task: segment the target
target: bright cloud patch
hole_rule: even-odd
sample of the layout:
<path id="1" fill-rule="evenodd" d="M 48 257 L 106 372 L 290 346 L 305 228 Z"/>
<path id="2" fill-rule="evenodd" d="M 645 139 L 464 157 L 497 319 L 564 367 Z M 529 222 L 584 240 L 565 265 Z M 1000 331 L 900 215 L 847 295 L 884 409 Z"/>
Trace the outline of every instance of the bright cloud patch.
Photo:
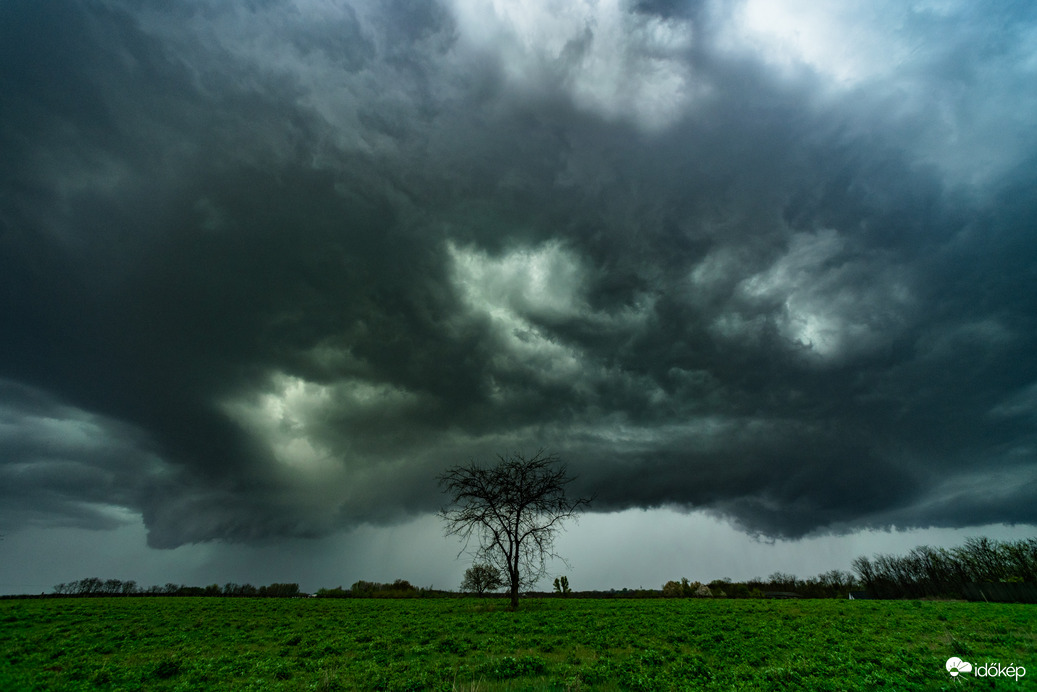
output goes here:
<path id="1" fill-rule="evenodd" d="M 702 85 L 696 84 L 683 57 L 694 39 L 689 22 L 636 14 L 621 0 L 562 2 L 555 0 L 481 2 L 477 0 L 454 0 L 453 7 L 462 36 L 472 48 L 496 55 L 507 78 L 524 89 L 539 90 L 546 84 L 561 85 L 577 106 L 612 120 L 629 120 L 649 131 L 664 127 L 676 119 Z"/>
<path id="2" fill-rule="evenodd" d="M 369 382 L 349 377 L 329 384 L 319 384 L 291 375 L 277 373 L 271 376 L 268 388 L 249 397 L 232 401 L 223 406 L 230 416 L 264 443 L 274 458 L 300 482 L 324 483 L 336 478 L 343 478 L 345 472 L 357 472 L 365 463 L 363 451 L 350 444 L 351 437 L 361 437 L 365 428 L 374 422 L 395 419 L 414 408 L 419 399 L 416 395 L 387 384 Z"/>
<path id="3" fill-rule="evenodd" d="M 821 3 L 808 0 L 747 0 L 737 11 L 729 29 L 733 41 L 759 53 L 770 63 L 785 70 L 805 66 L 847 87 L 894 73 L 909 61 L 926 54 L 926 45 L 916 37 L 906 33 L 914 19 L 937 21 L 953 11 L 957 3 L 899 3 L 853 2 Z"/>
<path id="4" fill-rule="evenodd" d="M 828 360 L 865 355 L 886 344 L 903 328 L 912 304 L 908 282 L 898 269 L 871 258 L 855 256 L 837 232 L 830 230 L 814 234 L 797 234 L 792 241 L 789 250 L 768 269 L 745 280 L 740 285 L 740 294 L 753 305 L 772 306 L 771 319 L 786 340 Z M 754 326 L 761 327 L 764 323 L 758 315 Z"/>
<path id="5" fill-rule="evenodd" d="M 496 259 L 478 251 L 450 246 L 449 251 L 453 259 L 455 286 L 473 312 L 490 318 L 503 349 L 496 364 L 503 369 L 517 369 L 538 372 L 543 376 L 559 378 L 570 377 L 580 370 L 581 355 L 571 346 L 558 342 L 543 328 L 536 325 L 537 320 L 574 319 L 588 310 L 581 297 L 584 272 L 577 261 L 555 242 L 534 250 L 517 250 Z"/>
<path id="6" fill-rule="evenodd" d="M 454 281 L 466 299 L 472 306 L 500 319 L 515 319 L 518 314 L 549 318 L 571 318 L 587 309 L 581 298 L 584 271 L 575 258 L 568 253 L 560 243 L 553 242 L 535 249 L 517 249 L 496 259 L 477 250 L 461 249 L 451 244 L 449 250 L 454 262 Z"/>
<path id="7" fill-rule="evenodd" d="M 272 390 L 259 395 L 254 399 L 227 404 L 226 410 L 254 434 L 264 441 L 276 460 L 298 473 L 323 476 L 337 467 L 335 458 L 310 437 L 310 427 L 325 415 L 326 407 L 331 403 L 332 393 L 329 387 L 308 382 L 296 377 L 279 374 L 273 377 Z"/>

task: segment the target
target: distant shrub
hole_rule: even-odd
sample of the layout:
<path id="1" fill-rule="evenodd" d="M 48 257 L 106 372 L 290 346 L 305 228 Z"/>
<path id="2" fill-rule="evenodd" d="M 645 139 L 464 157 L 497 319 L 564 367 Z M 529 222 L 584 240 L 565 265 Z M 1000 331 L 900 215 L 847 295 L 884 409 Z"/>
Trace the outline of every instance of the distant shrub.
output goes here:
<path id="1" fill-rule="evenodd" d="M 298 583 L 275 583 L 268 586 L 259 587 L 258 594 L 261 597 L 294 597 L 300 595 L 300 589 Z"/>
<path id="2" fill-rule="evenodd" d="M 413 586 L 408 580 L 398 579 L 391 583 L 383 583 L 360 580 L 355 582 L 347 591 L 340 586 L 332 589 L 322 588 L 317 591 L 316 596 L 324 598 L 411 598 L 422 597 L 431 593 L 430 591 Z"/>
<path id="3" fill-rule="evenodd" d="M 708 587 L 697 581 L 691 582 L 686 578 L 682 578 L 680 582 L 670 580 L 663 586 L 662 593 L 663 597 L 668 598 L 683 598 L 709 596 L 712 595 Z"/>

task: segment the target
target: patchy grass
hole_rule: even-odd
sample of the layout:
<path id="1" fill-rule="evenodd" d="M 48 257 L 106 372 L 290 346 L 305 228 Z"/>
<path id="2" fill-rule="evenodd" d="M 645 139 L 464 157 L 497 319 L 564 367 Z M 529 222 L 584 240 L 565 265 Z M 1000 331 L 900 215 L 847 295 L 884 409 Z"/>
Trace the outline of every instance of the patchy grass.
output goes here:
<path id="1" fill-rule="evenodd" d="M 1037 607 L 1025 605 L 945 602 L 694 600 L 550 600 L 525 602 L 519 612 L 508 611 L 504 601 L 473 599 L 393 600 L 171 598 L 0 600 L 0 690 L 25 690 L 467 690 L 845 690 L 882 688 L 905 690 L 981 689 L 1032 689 L 1037 680 Z M 976 664 L 990 662 L 1027 667 L 1025 679 L 951 679 L 943 666 L 954 655 Z"/>

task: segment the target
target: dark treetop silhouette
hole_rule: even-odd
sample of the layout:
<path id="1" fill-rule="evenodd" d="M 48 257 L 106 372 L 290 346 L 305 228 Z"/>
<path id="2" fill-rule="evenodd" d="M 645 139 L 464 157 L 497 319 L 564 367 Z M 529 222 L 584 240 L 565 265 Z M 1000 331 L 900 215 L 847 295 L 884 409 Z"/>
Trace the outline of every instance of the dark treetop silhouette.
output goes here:
<path id="1" fill-rule="evenodd" d="M 461 587 L 462 591 L 470 592 L 480 596 L 489 591 L 494 591 L 504 585 L 503 574 L 498 568 L 492 565 L 476 563 L 466 570 Z"/>
<path id="2" fill-rule="evenodd" d="M 446 535 L 458 535 L 464 542 L 463 553 L 476 541 L 475 558 L 497 567 L 505 574 L 510 588 L 511 608 L 517 608 L 519 587 L 533 585 L 546 574 L 547 559 L 559 557 L 553 550 L 554 538 L 564 522 L 590 503 L 590 498 L 568 499 L 565 488 L 574 478 L 568 477 L 566 467 L 555 454 L 546 454 L 541 450 L 528 459 L 515 452 L 506 458 L 498 455 L 499 463 L 487 469 L 473 462 L 452 467 L 439 476 L 439 482 L 450 496 L 450 502 L 438 515 L 447 522 Z"/>

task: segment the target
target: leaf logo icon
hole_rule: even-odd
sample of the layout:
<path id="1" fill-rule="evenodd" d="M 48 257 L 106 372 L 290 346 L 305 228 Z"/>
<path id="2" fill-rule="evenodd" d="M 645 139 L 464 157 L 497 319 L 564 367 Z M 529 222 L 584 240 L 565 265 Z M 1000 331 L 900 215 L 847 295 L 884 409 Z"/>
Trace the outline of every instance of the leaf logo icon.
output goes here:
<path id="1" fill-rule="evenodd" d="M 972 672 L 973 667 L 971 663 L 964 661 L 957 657 L 950 657 L 945 664 L 946 669 L 950 674 L 952 676 L 957 676 L 961 673 L 967 673 Z"/>

